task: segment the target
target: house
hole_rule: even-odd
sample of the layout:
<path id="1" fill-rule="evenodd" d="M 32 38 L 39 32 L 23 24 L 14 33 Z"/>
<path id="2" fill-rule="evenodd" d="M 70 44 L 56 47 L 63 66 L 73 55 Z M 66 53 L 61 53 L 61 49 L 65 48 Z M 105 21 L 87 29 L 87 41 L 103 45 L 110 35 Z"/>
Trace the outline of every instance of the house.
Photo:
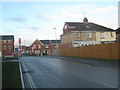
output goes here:
<path id="1" fill-rule="evenodd" d="M 38 56 L 42 55 L 43 45 L 40 41 L 40 40 L 37 39 L 31 44 L 29 50 L 30 48 L 30 55 L 38 55 Z"/>
<path id="2" fill-rule="evenodd" d="M 63 34 L 59 37 L 61 37 L 61 43 L 64 44 L 69 44 L 67 43 L 72 44 L 76 41 L 76 42 L 80 41 L 81 43 L 81 40 L 84 44 L 84 41 L 93 41 L 93 43 L 96 41 L 100 43 L 107 43 L 114 42 L 116 39 L 116 35 L 115 30 L 114 30 L 110 28 L 105 27 L 91 22 L 90 21 L 89 23 L 87 18 L 84 18 L 83 22 L 65 22 L 63 29 Z"/>
<path id="3" fill-rule="evenodd" d="M 116 36 L 117 42 L 120 42 L 120 26 L 116 31 Z"/>
<path id="4" fill-rule="evenodd" d="M 38 56 L 43 55 L 47 55 L 51 52 L 56 48 L 59 46 L 57 45 L 61 43 L 61 41 L 59 40 L 39 40 L 37 39 L 33 42 L 35 43 L 31 43 L 33 44 L 29 47 L 30 53 L 30 55 L 40 55 Z"/>
<path id="5" fill-rule="evenodd" d="M 44 46 L 43 50 L 43 54 L 46 55 L 47 55 L 55 49 L 59 47 L 57 46 L 62 42 L 59 40 L 40 40 L 40 43 L 41 41 Z"/>
<path id="6" fill-rule="evenodd" d="M 0 35 L 0 48 L 1 46 L 0 53 L 0 57 L 14 57 L 14 35 Z"/>

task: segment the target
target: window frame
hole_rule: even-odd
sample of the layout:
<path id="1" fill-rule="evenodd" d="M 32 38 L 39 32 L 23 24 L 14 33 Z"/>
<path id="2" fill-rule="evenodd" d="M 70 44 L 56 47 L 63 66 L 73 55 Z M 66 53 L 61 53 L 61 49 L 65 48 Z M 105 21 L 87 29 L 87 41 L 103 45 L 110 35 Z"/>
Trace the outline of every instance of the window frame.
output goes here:
<path id="1" fill-rule="evenodd" d="M 92 36 L 91 32 L 87 32 L 86 35 L 87 38 L 92 38 Z"/>
<path id="2" fill-rule="evenodd" d="M 11 43 L 11 40 L 8 40 L 8 43 Z"/>
<path id="3" fill-rule="evenodd" d="M 33 48 L 36 49 L 36 45 L 34 45 Z"/>
<path id="4" fill-rule="evenodd" d="M 3 43 L 6 44 L 7 40 L 3 40 Z"/>
<path id="5" fill-rule="evenodd" d="M 77 34 L 77 37 L 80 37 L 80 32 L 75 33 Z"/>
<path id="6" fill-rule="evenodd" d="M 41 48 L 40 44 L 39 46 L 38 44 L 38 48 Z"/>
<path id="7" fill-rule="evenodd" d="M 105 39 L 104 32 L 100 32 L 100 37 L 101 39 Z"/>
<path id="8" fill-rule="evenodd" d="M 5 45 L 4 44 L 3 49 L 7 49 L 7 46 Z"/>
<path id="9" fill-rule="evenodd" d="M 11 45 L 8 45 L 8 49 L 11 49 Z"/>

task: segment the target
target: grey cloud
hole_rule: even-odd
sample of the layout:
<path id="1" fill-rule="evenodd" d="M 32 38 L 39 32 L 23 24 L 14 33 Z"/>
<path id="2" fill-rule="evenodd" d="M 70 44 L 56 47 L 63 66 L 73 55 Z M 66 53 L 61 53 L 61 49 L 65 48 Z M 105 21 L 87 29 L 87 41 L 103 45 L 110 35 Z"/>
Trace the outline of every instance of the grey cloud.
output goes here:
<path id="1" fill-rule="evenodd" d="M 21 23 L 25 22 L 27 19 L 23 17 L 11 17 L 7 20 L 11 21 Z"/>
<path id="2" fill-rule="evenodd" d="M 33 27 L 28 27 L 28 29 L 33 30 L 39 30 L 39 27 L 35 26 L 31 26 Z"/>

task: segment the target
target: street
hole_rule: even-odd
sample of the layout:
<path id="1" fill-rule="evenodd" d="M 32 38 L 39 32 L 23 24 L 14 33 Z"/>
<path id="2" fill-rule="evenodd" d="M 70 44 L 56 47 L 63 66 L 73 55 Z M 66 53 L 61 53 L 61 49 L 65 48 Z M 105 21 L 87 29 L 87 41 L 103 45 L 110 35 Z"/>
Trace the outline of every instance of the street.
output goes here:
<path id="1" fill-rule="evenodd" d="M 25 57 L 21 57 L 20 59 L 22 67 L 24 83 L 26 88 L 117 88 L 118 86 L 118 66 L 117 62 L 111 61 L 97 60 L 93 59 L 95 60 L 79 58 L 59 57 L 55 56 L 29 56 Z"/>

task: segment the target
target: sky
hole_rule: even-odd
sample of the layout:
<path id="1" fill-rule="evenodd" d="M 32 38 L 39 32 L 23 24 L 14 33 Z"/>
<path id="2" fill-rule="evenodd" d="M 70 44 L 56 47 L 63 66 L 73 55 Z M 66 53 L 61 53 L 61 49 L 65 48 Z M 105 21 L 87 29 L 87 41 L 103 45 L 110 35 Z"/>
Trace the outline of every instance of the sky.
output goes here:
<path id="1" fill-rule="evenodd" d="M 19 1 L 11 0 L 1 0 L 0 3 L 0 35 L 14 35 L 15 39 L 15 45 L 19 44 L 18 43 L 18 38 L 21 38 L 22 40 L 22 44 L 30 45 L 33 41 L 37 39 L 42 40 L 47 40 L 56 39 L 56 36 L 57 34 L 57 39 L 60 39 L 60 35 L 64 32 L 62 30 L 65 22 L 83 22 L 84 15 L 86 17 L 87 17 L 89 22 L 92 22 L 109 28 L 116 29 L 118 28 L 118 1 L 120 0 L 99 0 L 101 1 L 95 0 L 70 0 L 45 0 L 38 0 L 34 1 L 30 0 L 22 1 L 24 0 Z M 55 30 L 56 32 L 56 34 L 55 35 Z"/>

